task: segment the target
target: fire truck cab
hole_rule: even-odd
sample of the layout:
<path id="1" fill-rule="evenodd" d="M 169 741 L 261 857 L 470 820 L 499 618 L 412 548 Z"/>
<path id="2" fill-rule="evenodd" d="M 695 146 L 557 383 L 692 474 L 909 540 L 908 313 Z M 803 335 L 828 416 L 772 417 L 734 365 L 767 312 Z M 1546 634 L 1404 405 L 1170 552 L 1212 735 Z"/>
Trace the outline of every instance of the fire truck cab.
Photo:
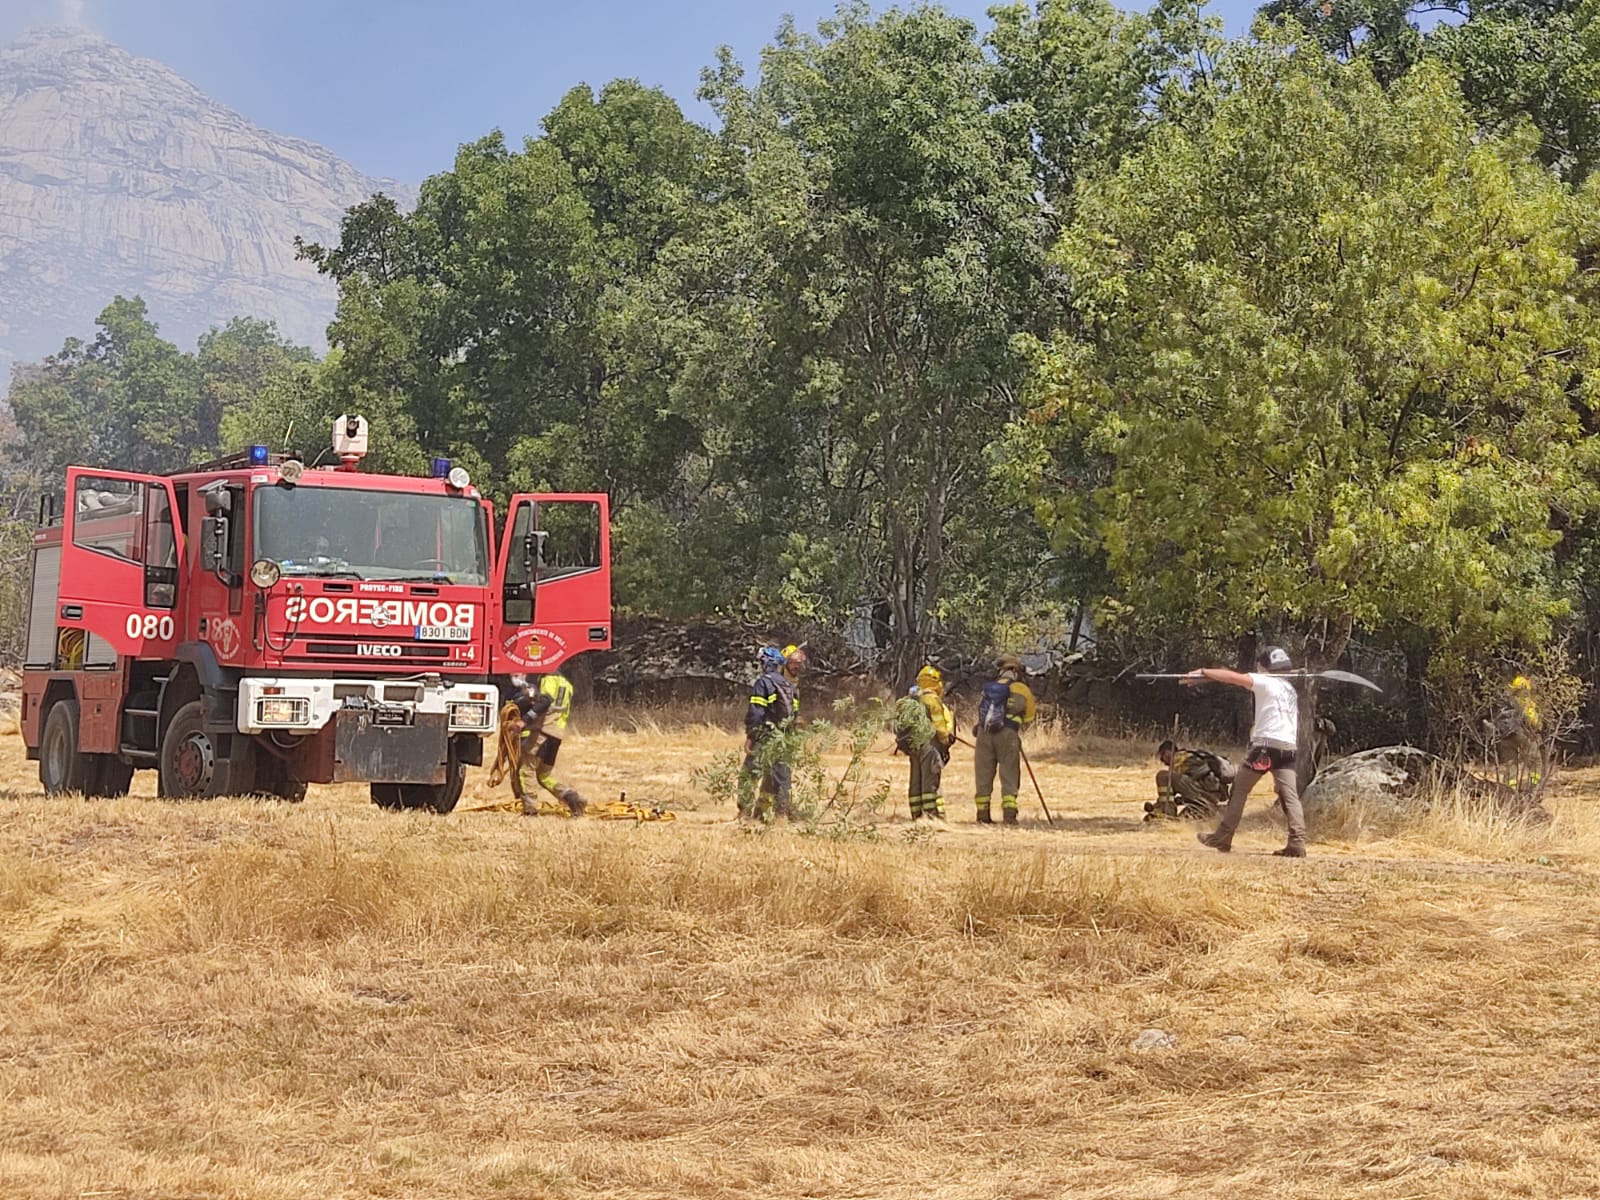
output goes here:
<path id="1" fill-rule="evenodd" d="M 359 472 L 366 445 L 366 421 L 341 416 L 332 439 L 337 466 L 314 467 L 262 447 L 165 477 L 71 466 L 59 505 L 46 498 L 35 537 L 22 709 L 23 736 L 46 792 L 125 795 L 137 768 L 158 771 L 160 794 L 175 798 L 261 793 L 299 800 L 309 782 L 367 782 L 378 805 L 449 812 L 461 794 L 465 765 L 482 763 L 483 737 L 495 730 L 501 684 L 510 676 L 552 671 L 575 654 L 611 645 L 609 505 L 605 494 L 514 495 L 502 522 L 460 468 L 438 459 L 427 479 Z"/>

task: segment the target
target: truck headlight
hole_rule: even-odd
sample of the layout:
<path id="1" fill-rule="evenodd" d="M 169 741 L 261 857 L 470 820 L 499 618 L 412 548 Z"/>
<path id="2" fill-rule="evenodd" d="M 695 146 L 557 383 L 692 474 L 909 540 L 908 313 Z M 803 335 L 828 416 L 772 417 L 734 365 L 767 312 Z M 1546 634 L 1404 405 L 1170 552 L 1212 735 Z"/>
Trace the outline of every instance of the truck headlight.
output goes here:
<path id="1" fill-rule="evenodd" d="M 256 709 L 257 724 L 287 726 L 306 724 L 309 718 L 309 700 L 302 698 L 263 698 L 257 700 Z"/>
<path id="2" fill-rule="evenodd" d="M 486 702 L 450 702 L 448 722 L 452 729 L 486 730 L 490 728 L 491 706 Z"/>
<path id="3" fill-rule="evenodd" d="M 269 590 L 280 580 L 282 573 L 281 565 L 273 559 L 263 558 L 255 561 L 252 565 L 249 573 L 251 581 L 259 588 L 263 590 Z"/>

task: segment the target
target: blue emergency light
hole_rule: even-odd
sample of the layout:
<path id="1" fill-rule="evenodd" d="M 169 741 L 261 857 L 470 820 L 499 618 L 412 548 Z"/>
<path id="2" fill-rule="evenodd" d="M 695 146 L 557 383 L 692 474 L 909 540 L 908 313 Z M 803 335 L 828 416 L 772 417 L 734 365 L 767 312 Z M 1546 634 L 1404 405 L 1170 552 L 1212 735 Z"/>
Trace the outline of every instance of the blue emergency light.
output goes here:
<path id="1" fill-rule="evenodd" d="M 431 475 L 435 478 L 446 478 L 451 472 L 451 462 L 450 458 L 434 457 L 431 461 Z"/>
<path id="2" fill-rule="evenodd" d="M 250 462 L 252 466 L 264 466 L 269 464 L 269 448 L 265 445 L 251 445 L 250 450 Z"/>

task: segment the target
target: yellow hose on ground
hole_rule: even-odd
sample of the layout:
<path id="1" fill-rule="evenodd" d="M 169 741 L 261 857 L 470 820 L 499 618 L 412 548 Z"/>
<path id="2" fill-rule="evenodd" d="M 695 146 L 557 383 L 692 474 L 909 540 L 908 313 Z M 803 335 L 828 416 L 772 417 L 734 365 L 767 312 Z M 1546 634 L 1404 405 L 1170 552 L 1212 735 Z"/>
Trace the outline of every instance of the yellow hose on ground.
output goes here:
<path id="1" fill-rule="evenodd" d="M 507 702 L 500 711 L 500 725 L 495 759 L 489 774 L 488 782 L 491 789 L 497 788 L 509 778 L 512 771 L 519 769 L 521 755 L 519 710 L 514 702 Z M 602 820 L 675 821 L 675 814 L 657 805 L 644 805 L 620 800 L 590 803 L 585 810 L 585 817 Z M 497 811 L 522 813 L 521 801 L 513 799 L 460 810 L 464 812 L 482 812 Z M 540 799 L 537 807 L 540 816 L 571 817 L 566 806 L 551 799 Z"/>
<path id="2" fill-rule="evenodd" d="M 636 822 L 675 821 L 675 813 L 656 805 L 645 805 L 623 800 L 588 803 L 584 814 L 586 819 L 611 820 L 632 820 Z M 521 802 L 511 800 L 458 810 L 462 812 L 505 812 L 521 814 Z M 537 804 L 539 816 L 569 818 L 573 816 L 565 806 L 553 800 L 541 799 Z"/>

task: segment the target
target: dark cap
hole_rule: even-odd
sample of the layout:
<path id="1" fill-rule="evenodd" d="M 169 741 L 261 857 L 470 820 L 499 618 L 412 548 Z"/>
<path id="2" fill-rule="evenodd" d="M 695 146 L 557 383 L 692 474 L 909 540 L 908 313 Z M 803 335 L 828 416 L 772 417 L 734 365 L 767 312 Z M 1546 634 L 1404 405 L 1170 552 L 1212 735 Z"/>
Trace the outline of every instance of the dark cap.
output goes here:
<path id="1" fill-rule="evenodd" d="M 1271 673 L 1285 672 L 1292 669 L 1292 661 L 1287 651 L 1279 647 L 1266 647 L 1261 650 L 1257 657 L 1257 666 Z"/>

